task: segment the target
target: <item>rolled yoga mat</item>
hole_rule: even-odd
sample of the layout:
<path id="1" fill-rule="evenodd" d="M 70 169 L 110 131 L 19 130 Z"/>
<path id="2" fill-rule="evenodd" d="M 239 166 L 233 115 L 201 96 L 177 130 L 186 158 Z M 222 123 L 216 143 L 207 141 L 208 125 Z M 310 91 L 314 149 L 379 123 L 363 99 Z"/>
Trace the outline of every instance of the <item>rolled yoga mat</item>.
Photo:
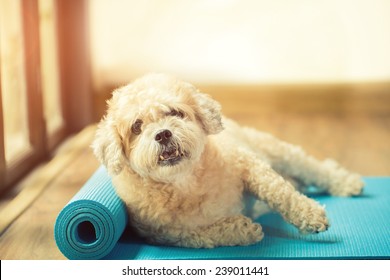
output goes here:
<path id="1" fill-rule="evenodd" d="M 333 197 L 322 194 L 310 194 L 313 198 L 325 206 L 331 225 L 328 231 L 315 235 L 301 235 L 296 228 L 284 221 L 278 213 L 269 213 L 256 220 L 262 225 L 265 236 L 261 242 L 250 246 L 222 247 L 211 249 L 194 249 L 149 245 L 129 231 L 124 229 L 127 221 L 125 208 L 121 201 L 115 194 L 108 174 L 102 166 L 96 172 L 62 211 L 57 219 L 55 227 L 55 236 L 58 246 L 65 256 L 71 259 L 223 259 L 390 259 L 390 177 L 364 177 L 366 185 L 363 195 L 356 197 Z"/>
<path id="2" fill-rule="evenodd" d="M 124 204 L 116 194 L 111 182 L 111 180 L 103 166 L 101 166 L 96 171 L 80 190 L 62 210 L 56 220 L 54 231 L 55 239 L 58 247 L 65 256 L 70 259 L 99 259 L 107 255 L 114 247 L 125 229 L 127 222 L 127 216 Z"/>

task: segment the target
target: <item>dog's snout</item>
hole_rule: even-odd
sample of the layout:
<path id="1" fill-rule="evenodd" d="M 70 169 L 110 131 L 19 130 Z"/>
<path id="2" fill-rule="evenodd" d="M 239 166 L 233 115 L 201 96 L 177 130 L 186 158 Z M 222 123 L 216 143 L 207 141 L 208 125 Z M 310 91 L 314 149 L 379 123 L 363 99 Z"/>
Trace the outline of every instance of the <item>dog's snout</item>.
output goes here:
<path id="1" fill-rule="evenodd" d="M 167 144 L 170 140 L 170 139 L 172 136 L 172 134 L 170 130 L 164 130 L 156 134 L 155 139 L 158 143 L 166 145 L 164 144 Z"/>

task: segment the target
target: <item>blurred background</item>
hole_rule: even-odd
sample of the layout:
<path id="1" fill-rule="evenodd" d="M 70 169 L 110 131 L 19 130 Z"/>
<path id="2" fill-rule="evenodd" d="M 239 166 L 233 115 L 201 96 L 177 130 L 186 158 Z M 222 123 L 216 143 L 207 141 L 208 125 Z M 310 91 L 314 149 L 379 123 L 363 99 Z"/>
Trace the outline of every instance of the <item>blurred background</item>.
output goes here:
<path id="1" fill-rule="evenodd" d="M 259 0 L 144 0 L 0 0 L 0 191 L 10 187 L 38 164 L 51 158 L 57 146 L 69 136 L 98 121 L 104 113 L 105 103 L 113 89 L 149 72 L 166 72 L 193 83 L 222 103 L 224 113 L 246 125 L 269 131 L 284 139 L 303 146 L 310 152 L 319 157 L 332 156 L 353 169 L 366 175 L 389 175 L 390 171 L 390 106 L 390 0 L 275 0 L 271 1 Z"/>
<path id="2" fill-rule="evenodd" d="M 207 0 L 193 1 L 187 0 L 147 1 L 117 0 L 113 1 L 95 0 L 90 2 L 89 10 L 90 42 L 93 79 L 97 86 L 112 82 L 120 83 L 128 81 L 129 77 L 136 76 L 149 71 L 167 71 L 198 83 L 236 83 L 240 84 L 287 83 L 298 83 L 382 81 L 390 79 L 390 0 L 374 0 L 370 1 L 352 0 L 276 0 L 272 1 L 260 0 Z"/>
<path id="3" fill-rule="evenodd" d="M 53 227 L 59 211 L 79 190 L 99 165 L 90 148 L 97 122 L 102 118 L 113 89 L 125 84 L 148 72 L 165 72 L 192 83 L 221 103 L 223 113 L 241 123 L 268 132 L 284 140 L 301 146 L 309 153 L 320 159 L 334 158 L 347 168 L 366 176 L 390 176 L 390 0 L 141 0 L 0 0 L 0 259 L 64 259 L 53 239 Z"/>

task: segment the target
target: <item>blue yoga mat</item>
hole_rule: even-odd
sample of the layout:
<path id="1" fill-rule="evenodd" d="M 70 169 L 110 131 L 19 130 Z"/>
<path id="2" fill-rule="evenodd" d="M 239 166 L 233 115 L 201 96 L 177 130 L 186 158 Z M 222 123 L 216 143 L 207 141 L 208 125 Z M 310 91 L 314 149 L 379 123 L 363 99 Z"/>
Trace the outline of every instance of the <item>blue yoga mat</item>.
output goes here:
<path id="1" fill-rule="evenodd" d="M 65 256 L 70 259 L 99 259 L 107 255 L 114 247 L 117 243 L 125 228 L 127 223 L 127 214 L 124 204 L 116 194 L 105 168 L 101 166 L 84 185 L 81 189 L 61 211 L 56 220 L 54 231 L 54 236 L 58 247 Z"/>
<path id="2" fill-rule="evenodd" d="M 366 186 L 363 195 L 356 197 L 335 197 L 319 194 L 310 194 L 313 198 L 325 205 L 331 224 L 329 231 L 315 235 L 302 235 L 291 225 L 287 223 L 276 213 L 270 213 L 263 216 L 258 219 L 262 226 L 266 237 L 259 243 L 251 246 L 221 247 L 212 249 L 194 249 L 149 245 L 139 238 L 126 227 L 127 219 L 126 213 L 123 203 L 115 194 L 109 176 L 104 168 L 100 167 L 76 195 L 64 208 L 58 216 L 55 226 L 55 238 L 58 246 L 62 253 L 70 259 L 223 259 L 390 259 L 390 177 L 365 177 Z"/>

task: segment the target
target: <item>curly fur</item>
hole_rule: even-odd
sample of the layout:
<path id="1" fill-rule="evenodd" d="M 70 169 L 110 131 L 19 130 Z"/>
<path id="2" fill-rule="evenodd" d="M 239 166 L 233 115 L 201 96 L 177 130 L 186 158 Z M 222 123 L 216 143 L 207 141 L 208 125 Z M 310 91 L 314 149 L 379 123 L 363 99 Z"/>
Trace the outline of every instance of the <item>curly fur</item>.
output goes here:
<path id="1" fill-rule="evenodd" d="M 107 168 L 118 194 L 126 204 L 132 225 L 138 233 L 152 243 L 189 247 L 204 247 L 248 245 L 259 241 L 264 237 L 261 226 L 248 217 L 250 211 L 255 216 L 261 201 L 281 214 L 283 218 L 304 233 L 317 233 L 327 230 L 329 223 L 323 206 L 298 191 L 297 187 L 315 185 L 333 195 L 346 196 L 359 194 L 364 186 L 360 176 L 346 170 L 331 160 L 320 161 L 306 154 L 301 148 L 282 141 L 266 133 L 240 126 L 233 121 L 222 116 L 220 105 L 207 95 L 199 92 L 193 85 L 163 74 L 152 74 L 141 78 L 128 85 L 114 91 L 112 98 L 108 102 L 108 112 L 100 123 L 92 146 L 96 156 Z M 259 201 L 250 207 L 244 205 L 246 193 L 254 197 Z M 161 143 L 157 135 L 168 131 L 166 143 Z M 136 134 L 131 126 L 137 121 L 142 124 Z"/>

